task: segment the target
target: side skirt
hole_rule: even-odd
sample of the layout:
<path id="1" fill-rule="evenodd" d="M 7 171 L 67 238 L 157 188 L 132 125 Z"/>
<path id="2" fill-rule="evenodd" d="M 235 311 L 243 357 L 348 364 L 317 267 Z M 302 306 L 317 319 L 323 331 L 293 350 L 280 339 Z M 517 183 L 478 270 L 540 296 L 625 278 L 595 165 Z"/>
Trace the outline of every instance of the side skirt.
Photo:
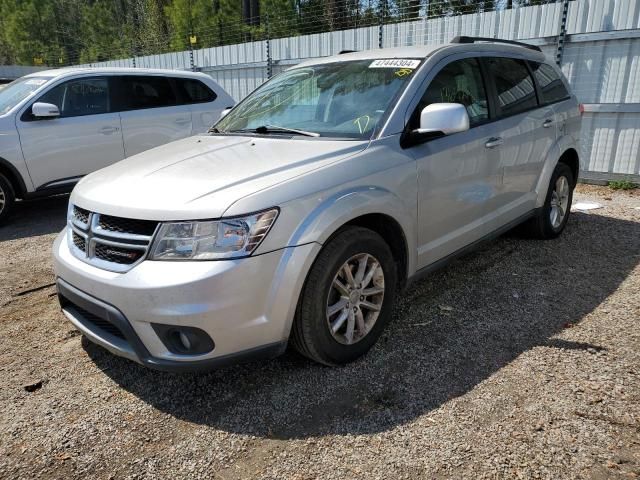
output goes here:
<path id="1" fill-rule="evenodd" d="M 536 215 L 540 209 L 534 209 L 497 229 L 468 245 L 424 267 L 419 270 L 407 280 L 406 289 L 414 282 L 422 279 L 426 276 L 444 267 L 454 260 L 471 252 L 490 241 L 495 239 L 504 233 L 512 229 Z"/>

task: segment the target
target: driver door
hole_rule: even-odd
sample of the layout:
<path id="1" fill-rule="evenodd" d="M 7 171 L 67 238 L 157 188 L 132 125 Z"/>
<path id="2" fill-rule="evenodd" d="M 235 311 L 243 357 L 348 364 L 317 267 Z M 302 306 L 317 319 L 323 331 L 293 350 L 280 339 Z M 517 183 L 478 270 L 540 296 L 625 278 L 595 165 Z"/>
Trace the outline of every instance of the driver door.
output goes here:
<path id="1" fill-rule="evenodd" d="M 424 92 L 418 105 L 411 118 L 409 128 L 419 128 L 420 111 L 429 104 L 447 102 L 464 104 L 470 119 L 470 130 L 429 140 L 408 149 L 417 161 L 418 192 L 418 267 L 423 268 L 478 240 L 488 233 L 482 221 L 487 212 L 487 204 L 493 196 L 496 179 L 492 177 L 492 170 L 489 165 L 490 159 L 485 145 L 490 134 L 488 99 L 479 62 L 473 57 L 453 61 L 443 66 L 433 78 Z"/>
<path id="2" fill-rule="evenodd" d="M 16 122 L 20 137 L 22 151 L 32 179 L 37 189 L 62 187 L 73 185 L 80 177 L 125 158 L 119 113 L 111 111 L 110 82 L 107 77 L 85 77 L 67 81 L 55 86 L 38 98 L 35 102 L 43 102 L 57 105 L 60 112 L 60 117 L 38 119 L 31 114 L 31 105 Z"/>

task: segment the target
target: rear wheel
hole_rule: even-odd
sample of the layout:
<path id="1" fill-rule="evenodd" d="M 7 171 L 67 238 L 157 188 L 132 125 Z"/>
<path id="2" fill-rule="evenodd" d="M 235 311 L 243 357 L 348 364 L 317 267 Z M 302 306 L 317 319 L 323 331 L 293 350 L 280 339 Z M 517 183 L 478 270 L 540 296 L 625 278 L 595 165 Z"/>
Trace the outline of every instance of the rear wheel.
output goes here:
<path id="1" fill-rule="evenodd" d="M 571 168 L 567 165 L 563 163 L 558 163 L 551 177 L 547 194 L 544 205 L 539 210 L 536 216 L 529 221 L 526 225 L 529 234 L 535 238 L 546 239 L 557 238 L 565 227 L 569 217 L 572 200 L 573 190 L 575 184 Z"/>
<path id="2" fill-rule="evenodd" d="M 15 201 L 15 193 L 10 183 L 6 177 L 0 174 L 0 225 L 6 220 L 12 209 L 13 205 Z"/>
<path id="3" fill-rule="evenodd" d="M 397 275 L 396 266 L 389 247 L 377 233 L 361 227 L 347 227 L 338 233 L 321 251 L 309 273 L 302 292 L 292 332 L 292 342 L 295 349 L 312 360 L 329 365 L 345 364 L 356 359 L 367 352 L 376 342 L 389 319 L 396 292 Z"/>

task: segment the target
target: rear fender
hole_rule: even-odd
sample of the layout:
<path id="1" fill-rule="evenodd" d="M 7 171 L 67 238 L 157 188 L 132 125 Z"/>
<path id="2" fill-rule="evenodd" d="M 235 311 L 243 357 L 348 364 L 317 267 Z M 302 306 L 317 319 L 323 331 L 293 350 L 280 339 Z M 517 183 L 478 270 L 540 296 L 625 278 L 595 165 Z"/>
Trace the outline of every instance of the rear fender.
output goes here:
<path id="1" fill-rule="evenodd" d="M 536 195 L 536 208 L 542 207 L 544 204 L 553 172 L 557 165 L 558 161 L 564 152 L 572 148 L 579 152 L 576 141 L 572 137 L 567 135 L 558 139 L 548 152 L 544 165 L 535 189 Z"/>

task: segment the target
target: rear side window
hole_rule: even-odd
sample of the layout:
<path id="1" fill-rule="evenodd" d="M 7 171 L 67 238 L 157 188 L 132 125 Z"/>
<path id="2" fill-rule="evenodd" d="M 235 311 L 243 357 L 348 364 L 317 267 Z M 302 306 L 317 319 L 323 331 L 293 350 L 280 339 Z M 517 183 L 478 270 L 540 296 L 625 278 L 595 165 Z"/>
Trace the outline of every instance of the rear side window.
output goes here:
<path id="1" fill-rule="evenodd" d="M 433 103 L 459 103 L 465 106 L 470 120 L 470 127 L 488 120 L 488 113 L 487 96 L 478 61 L 474 59 L 463 59 L 451 63 L 444 67 L 432 80 L 420 101 L 411 122 L 411 128 L 418 128 L 421 111 L 427 106 Z"/>
<path id="2" fill-rule="evenodd" d="M 175 78 L 174 81 L 182 97 L 181 103 L 187 104 L 211 102 L 215 100 L 217 96 L 210 88 L 201 81 L 193 79 Z"/>
<path id="3" fill-rule="evenodd" d="M 523 61 L 509 58 L 489 58 L 488 63 L 489 75 L 491 80 L 495 86 L 500 116 L 511 116 L 528 110 L 537 106 L 537 100 L 532 79 L 526 65 Z"/>
<path id="4" fill-rule="evenodd" d="M 129 110 L 153 108 L 172 106 L 176 105 L 176 97 L 168 78 L 157 76 L 124 76 L 121 78 L 122 84 L 123 110 Z"/>
<path id="5" fill-rule="evenodd" d="M 547 104 L 557 102 L 565 99 L 570 96 L 560 76 L 552 66 L 542 63 L 530 62 L 530 64 L 542 95 L 541 103 Z"/>
<path id="6" fill-rule="evenodd" d="M 61 118 L 109 113 L 110 109 L 109 84 L 108 80 L 104 78 L 82 78 L 84 79 L 73 80 L 63 83 L 53 88 L 37 100 L 39 102 L 55 104 L 59 108 Z"/>

